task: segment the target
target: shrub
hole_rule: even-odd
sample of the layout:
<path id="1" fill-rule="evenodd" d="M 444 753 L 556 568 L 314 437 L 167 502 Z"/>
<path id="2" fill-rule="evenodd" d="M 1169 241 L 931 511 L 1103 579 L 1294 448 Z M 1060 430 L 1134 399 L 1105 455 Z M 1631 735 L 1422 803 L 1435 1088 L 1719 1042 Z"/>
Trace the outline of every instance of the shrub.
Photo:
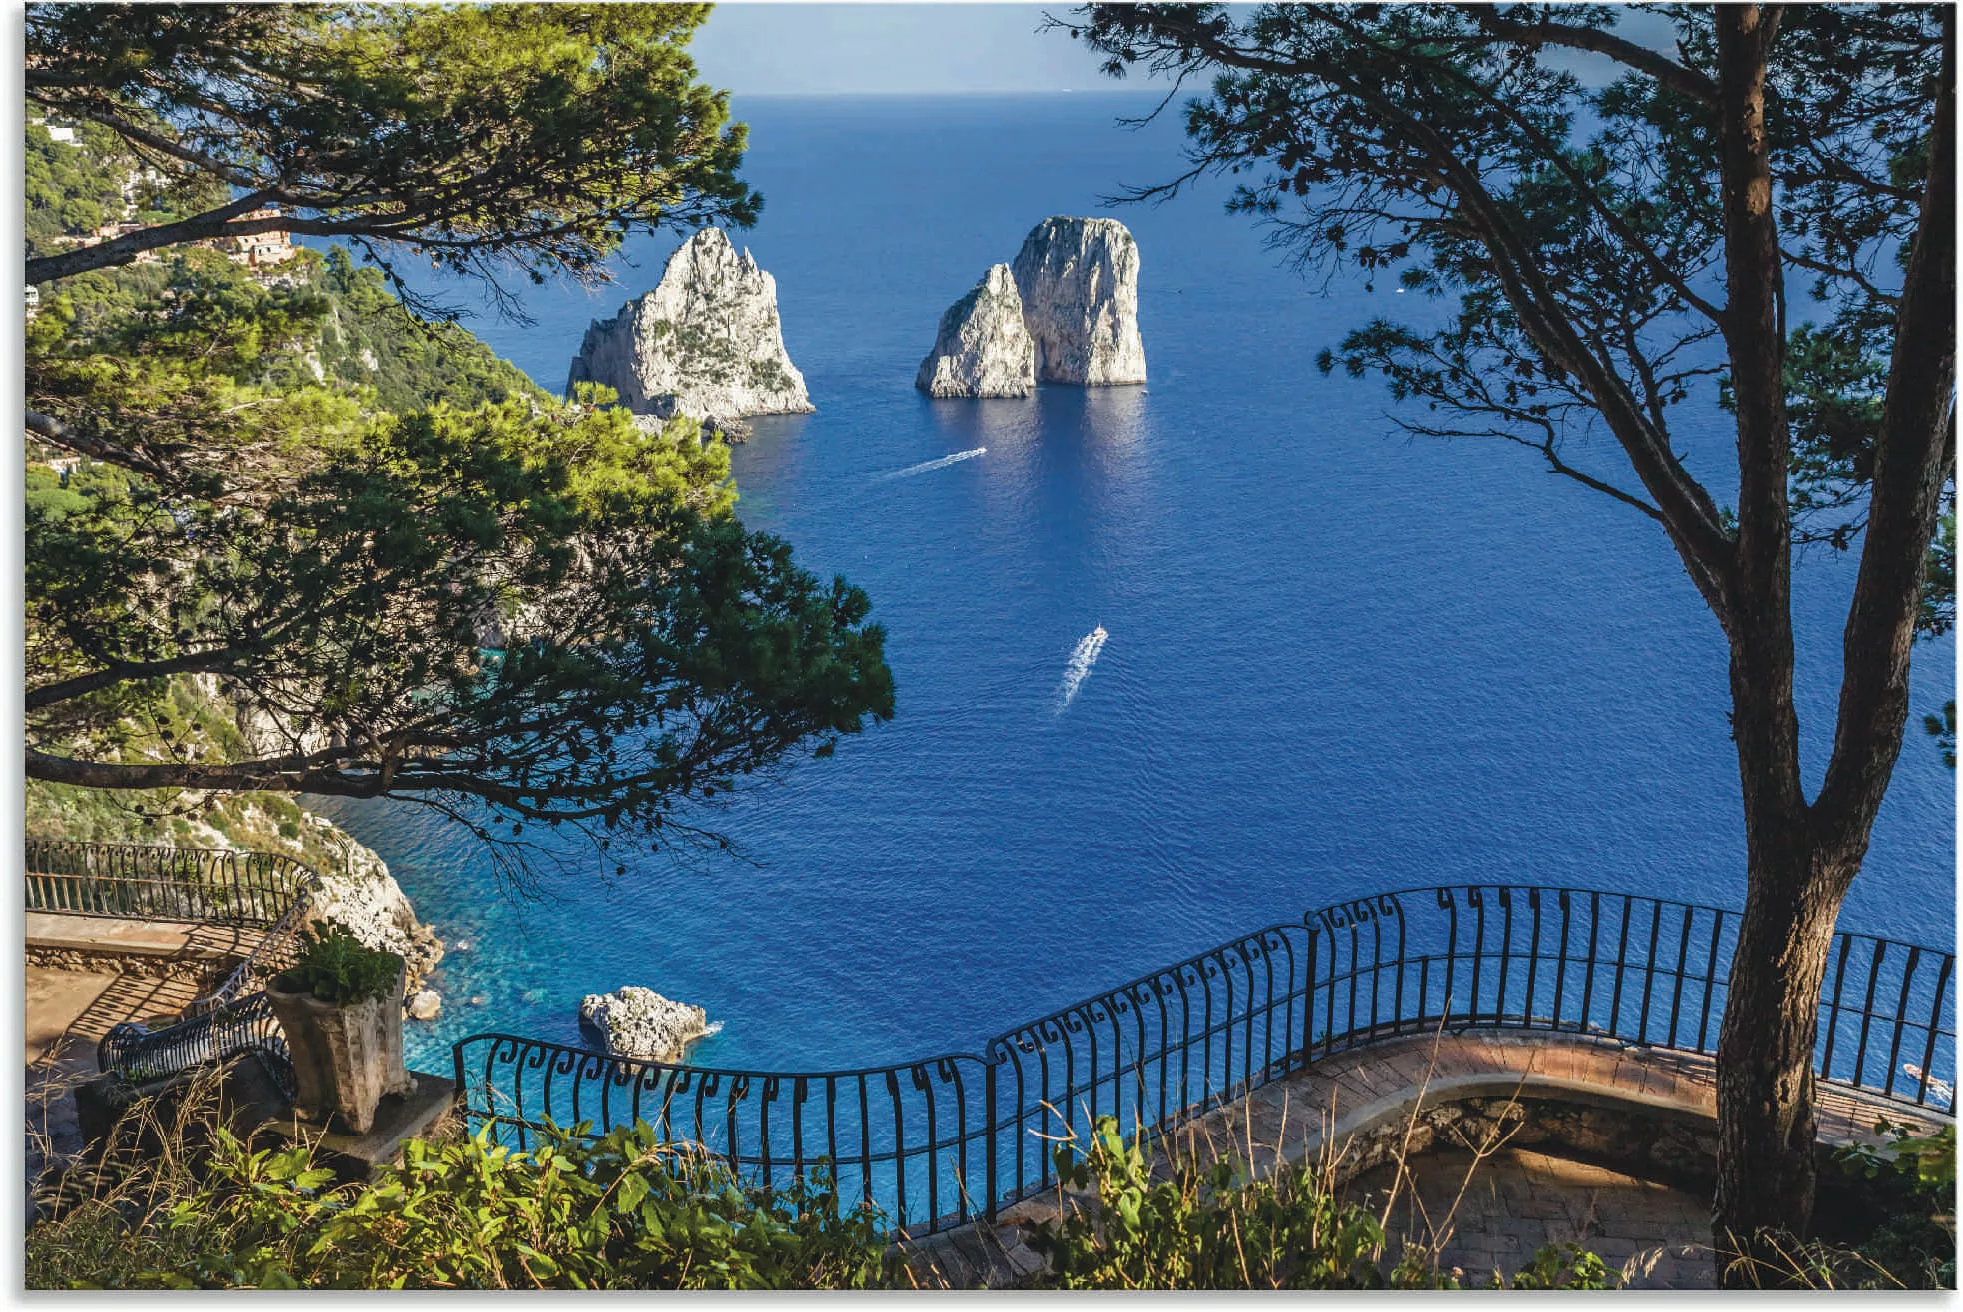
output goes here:
<path id="1" fill-rule="evenodd" d="M 319 925 L 305 925 L 299 932 L 300 943 L 294 964 L 277 977 L 274 984 L 284 992 L 304 992 L 328 1003 L 343 1004 L 389 997 L 404 962 L 400 955 L 367 947 L 345 927 L 330 921 Z"/>
<path id="2" fill-rule="evenodd" d="M 1957 1153 L 1955 1124 L 1946 1124 L 1934 1135 L 1921 1135 L 1907 1126 L 1882 1122 L 1874 1130 L 1887 1141 L 1880 1147 L 1861 1144 L 1842 1149 L 1836 1156 L 1843 1172 L 1875 1184 L 1880 1199 L 1882 1218 L 1865 1240 L 1854 1246 L 1854 1254 L 1875 1268 L 1874 1287 L 1955 1288 L 1956 1280 L 1955 1196 Z"/>
<path id="3" fill-rule="evenodd" d="M 882 1276 L 883 1219 L 867 1209 L 842 1210 L 830 1180 L 822 1175 L 775 1192 L 742 1186 L 719 1162 L 662 1141 L 644 1122 L 591 1140 L 549 1128 L 530 1151 L 513 1151 L 491 1142 L 488 1131 L 442 1143 L 409 1142 L 402 1166 L 382 1169 L 369 1185 L 335 1185 L 304 1144 L 257 1152 L 219 1127 L 210 1164 L 195 1184 L 180 1172 L 164 1190 L 124 1187 L 37 1223 L 28 1234 L 27 1282 L 30 1287 L 213 1288 L 866 1288 Z"/>
<path id="4" fill-rule="evenodd" d="M 1113 1117 L 1099 1117 L 1085 1150 L 1068 1141 L 1054 1150 L 1063 1210 L 1059 1222 L 1039 1224 L 1031 1245 L 1048 1260 L 1045 1282 L 1068 1289 L 1203 1289 L 1266 1288 L 1308 1289 L 1459 1288 L 1457 1276 L 1438 1272 L 1427 1251 L 1408 1246 L 1395 1263 L 1387 1263 L 1388 1238 L 1381 1217 L 1353 1202 L 1341 1201 L 1327 1163 L 1280 1164 L 1259 1179 L 1244 1161 L 1224 1157 L 1203 1168 L 1190 1156 L 1172 1158 L 1160 1178 L 1154 1179 L 1154 1153 L 1140 1133 L 1126 1141 Z M 1597 1256 L 1571 1246 L 1542 1248 L 1511 1284 L 1516 1288 L 1607 1288 L 1617 1280 Z"/>
<path id="5" fill-rule="evenodd" d="M 1771 1235 L 1761 1246 L 1771 1257 L 1726 1254 L 1728 1276 L 1757 1286 L 1829 1289 L 1944 1289 L 1956 1287 L 1957 1244 L 1954 1212 L 1957 1144 L 1954 1124 L 1945 1125 L 1934 1135 L 1922 1135 L 1909 1127 L 1881 1121 L 1874 1128 L 1884 1141 L 1881 1145 L 1858 1144 L 1840 1149 L 1834 1156 L 1843 1175 L 1858 1186 L 1861 1235 L 1852 1243 L 1794 1239 L 1789 1235 Z"/>

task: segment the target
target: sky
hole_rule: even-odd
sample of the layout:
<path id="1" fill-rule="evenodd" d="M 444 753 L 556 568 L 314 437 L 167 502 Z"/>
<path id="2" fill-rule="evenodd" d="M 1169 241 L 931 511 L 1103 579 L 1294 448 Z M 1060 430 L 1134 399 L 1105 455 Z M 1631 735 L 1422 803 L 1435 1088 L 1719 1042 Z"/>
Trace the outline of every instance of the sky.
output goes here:
<path id="1" fill-rule="evenodd" d="M 1046 12 L 1065 18 L 1075 6 L 1070 0 L 1027 4 L 961 3 L 834 4 L 725 2 L 718 4 L 690 46 L 705 82 L 740 95 L 1107 92 L 1146 86 L 1138 73 L 1120 82 L 1098 72 L 1098 56 L 1062 31 L 1038 32 Z M 1625 14 L 1616 30 L 1637 40 L 1669 46 L 1667 23 L 1651 14 Z"/>
<path id="2" fill-rule="evenodd" d="M 740 94 L 961 93 L 1117 90 L 1125 85 L 1099 74 L 1095 54 L 1063 32 L 1037 33 L 1046 12 L 1068 13 L 1070 4 L 874 4 L 719 3 L 690 46 L 705 82 Z"/>

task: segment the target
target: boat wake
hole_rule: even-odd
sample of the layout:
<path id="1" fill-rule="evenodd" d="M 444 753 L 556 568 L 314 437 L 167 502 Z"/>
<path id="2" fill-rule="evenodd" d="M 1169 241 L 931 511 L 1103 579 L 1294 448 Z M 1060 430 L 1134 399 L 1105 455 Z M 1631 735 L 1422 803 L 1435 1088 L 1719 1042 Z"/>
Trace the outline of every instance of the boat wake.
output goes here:
<path id="1" fill-rule="evenodd" d="M 1078 642 L 1072 654 L 1057 692 L 1055 713 L 1060 715 L 1069 707 L 1084 680 L 1088 677 L 1108 637 L 1106 630 L 1100 625 Z"/>
<path id="2" fill-rule="evenodd" d="M 987 447 L 979 447 L 920 464 L 880 476 L 876 481 L 883 482 L 933 471 L 970 459 L 985 455 Z"/>

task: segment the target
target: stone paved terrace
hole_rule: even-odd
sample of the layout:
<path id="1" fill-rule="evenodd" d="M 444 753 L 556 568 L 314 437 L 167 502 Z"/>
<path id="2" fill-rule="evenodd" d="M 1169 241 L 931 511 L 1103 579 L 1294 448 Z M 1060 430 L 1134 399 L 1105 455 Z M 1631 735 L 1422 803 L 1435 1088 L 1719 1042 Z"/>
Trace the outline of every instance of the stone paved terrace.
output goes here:
<path id="1" fill-rule="evenodd" d="M 72 1089 L 98 1074 L 97 1044 L 115 1024 L 125 1021 L 170 1021 L 203 991 L 191 978 L 120 973 L 113 969 L 93 971 L 62 970 L 29 964 L 25 972 L 26 1072 L 24 1089 L 27 1136 L 26 1177 L 30 1182 L 39 1174 L 49 1153 L 65 1157 L 81 1147 Z"/>
<path id="2" fill-rule="evenodd" d="M 1632 1285 L 1685 1288 L 1709 1282 L 1708 1177 L 1716 1139 L 1715 1062 L 1708 1057 L 1624 1044 L 1615 1040 L 1514 1029 L 1411 1036 L 1334 1053 L 1178 1129 L 1173 1138 L 1203 1162 L 1231 1152 L 1264 1170 L 1279 1160 L 1323 1159 L 1353 1199 L 1387 1190 L 1400 1150 L 1421 1178 L 1417 1192 L 1434 1227 L 1446 1209 L 1434 1205 L 1448 1184 L 1455 1194 L 1475 1151 L 1488 1154 L 1445 1234 L 1441 1265 L 1481 1269 L 1529 1255 L 1544 1242 L 1577 1241 L 1631 1263 Z M 1058 1215 L 1059 1199 L 1053 1190 L 1002 1210 L 994 1227 L 982 1224 L 904 1245 L 919 1283 L 932 1286 L 1007 1287 L 1025 1284 L 1041 1264 L 1026 1242 L 1033 1225 Z M 1816 1094 L 1820 1137 L 1829 1147 L 1873 1138 L 1880 1118 L 1935 1129 L 1943 1114 L 1824 1084 Z"/>
<path id="3" fill-rule="evenodd" d="M 1345 1194 L 1382 1214 L 1389 1200 L 1388 1228 L 1395 1234 L 1440 1237 L 1439 1269 L 1460 1269 L 1465 1283 L 1479 1284 L 1497 1270 L 1508 1278 L 1527 1265 L 1541 1245 L 1573 1243 L 1593 1252 L 1635 1288 L 1706 1289 L 1716 1285 L 1707 1229 L 1709 1201 L 1705 1193 L 1678 1188 L 1558 1154 L 1503 1147 L 1483 1158 L 1464 1147 L 1437 1150 L 1411 1162 L 1411 1175 L 1400 1187 L 1394 1162 L 1373 1168 L 1350 1181 Z"/>
<path id="4" fill-rule="evenodd" d="M 24 924 L 28 962 L 25 974 L 27 1179 L 37 1176 L 48 1152 L 65 1156 L 81 1147 L 71 1089 L 97 1074 L 97 1044 L 119 1022 L 166 1024 L 176 1020 L 186 1006 L 207 992 L 263 936 L 264 928 L 167 921 L 150 921 L 29 911 Z"/>

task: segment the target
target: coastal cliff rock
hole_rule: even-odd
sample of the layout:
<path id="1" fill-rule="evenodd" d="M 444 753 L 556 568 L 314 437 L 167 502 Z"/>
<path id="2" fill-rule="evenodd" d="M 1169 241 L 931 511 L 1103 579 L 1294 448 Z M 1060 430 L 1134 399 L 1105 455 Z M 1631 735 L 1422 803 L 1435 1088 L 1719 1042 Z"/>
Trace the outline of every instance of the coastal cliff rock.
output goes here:
<path id="1" fill-rule="evenodd" d="M 738 433 L 735 421 L 747 415 L 813 412 L 802 377 L 784 350 L 773 278 L 745 251 L 739 255 L 721 229 L 706 228 L 694 234 L 670 259 L 656 288 L 626 304 L 612 320 L 596 320 L 587 331 L 569 372 L 567 392 L 580 382 L 597 382 L 618 391 L 621 405 L 637 415 L 664 421 L 680 413 L 704 422 L 705 432 Z"/>
<path id="2" fill-rule="evenodd" d="M 995 264 L 981 281 L 942 315 L 934 348 L 920 366 L 915 385 L 935 397 L 1020 397 L 1032 394 L 1036 380 L 1034 343 L 1024 323 L 1024 307 L 1009 265 Z"/>
<path id="3" fill-rule="evenodd" d="M 1094 386 L 1145 383 L 1145 357 L 1136 319 L 1140 260 L 1136 243 L 1124 224 L 1112 219 L 1056 216 L 1044 220 L 1028 234 L 1013 264 L 1013 274 L 1023 305 L 1024 320 L 1035 345 L 1037 378 L 1044 382 Z"/>
<path id="4" fill-rule="evenodd" d="M 407 972 L 405 993 L 412 995 L 422 992 L 422 982 L 441 960 L 445 951 L 433 928 L 418 921 L 413 906 L 380 858 L 363 846 L 350 842 L 344 867 L 320 870 L 321 882 L 313 894 L 312 919 L 338 921 L 367 947 L 395 953 L 403 957 Z"/>
<path id="5" fill-rule="evenodd" d="M 609 994 L 587 994 L 579 1006 L 579 1022 L 602 1037 L 610 1054 L 667 1062 L 680 1061 L 688 1042 L 718 1032 L 720 1024 L 710 1024 L 702 1007 L 674 1001 L 644 986 L 625 986 Z"/>

